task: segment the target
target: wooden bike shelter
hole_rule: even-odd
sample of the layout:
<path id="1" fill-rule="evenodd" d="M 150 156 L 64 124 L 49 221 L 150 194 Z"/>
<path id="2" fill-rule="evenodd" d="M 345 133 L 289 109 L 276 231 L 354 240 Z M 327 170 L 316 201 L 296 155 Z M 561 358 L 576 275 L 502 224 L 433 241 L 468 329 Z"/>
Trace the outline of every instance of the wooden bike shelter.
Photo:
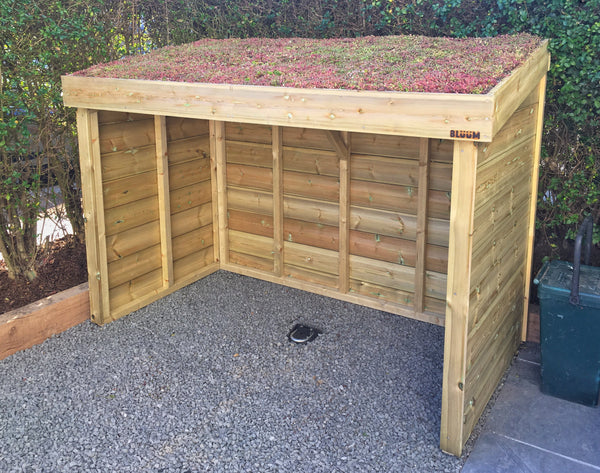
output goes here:
<path id="1" fill-rule="evenodd" d="M 169 82 L 64 76 L 64 105 L 77 107 L 92 320 L 100 324 L 110 322 L 213 272 L 222 269 L 445 326 L 441 432 L 441 449 L 458 456 L 512 357 L 526 329 L 546 73 L 550 64 L 546 42 L 487 95 L 355 91 Z"/>

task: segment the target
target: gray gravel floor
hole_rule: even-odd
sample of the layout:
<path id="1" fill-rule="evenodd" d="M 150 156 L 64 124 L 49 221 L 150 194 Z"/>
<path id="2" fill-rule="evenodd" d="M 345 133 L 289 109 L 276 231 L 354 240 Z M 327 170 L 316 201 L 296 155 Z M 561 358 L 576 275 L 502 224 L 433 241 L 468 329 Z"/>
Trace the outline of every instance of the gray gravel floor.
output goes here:
<path id="1" fill-rule="evenodd" d="M 86 322 L 33 348 L 0 361 L 0 472 L 89 472 L 198 471 L 269 472 L 458 472 L 465 461 L 440 452 L 439 445 L 443 352 L 443 328 L 225 272 L 219 272 L 103 328 Z M 286 339 L 289 329 L 298 322 L 312 325 L 324 331 L 313 343 L 296 345 Z"/>

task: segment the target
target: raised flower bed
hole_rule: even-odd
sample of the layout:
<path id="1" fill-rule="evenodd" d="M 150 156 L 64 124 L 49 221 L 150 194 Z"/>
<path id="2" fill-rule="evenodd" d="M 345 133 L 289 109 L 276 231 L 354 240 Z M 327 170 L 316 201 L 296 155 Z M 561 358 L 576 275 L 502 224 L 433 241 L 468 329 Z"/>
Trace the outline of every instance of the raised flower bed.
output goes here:
<path id="1" fill-rule="evenodd" d="M 441 441 L 444 450 L 458 455 L 524 334 L 532 248 L 545 78 L 549 63 L 546 43 L 527 35 L 492 38 L 460 40 L 402 37 L 325 40 L 206 40 L 102 65 L 63 78 L 65 105 L 77 107 L 87 235 L 92 320 L 107 323 L 220 268 L 446 326 Z"/>

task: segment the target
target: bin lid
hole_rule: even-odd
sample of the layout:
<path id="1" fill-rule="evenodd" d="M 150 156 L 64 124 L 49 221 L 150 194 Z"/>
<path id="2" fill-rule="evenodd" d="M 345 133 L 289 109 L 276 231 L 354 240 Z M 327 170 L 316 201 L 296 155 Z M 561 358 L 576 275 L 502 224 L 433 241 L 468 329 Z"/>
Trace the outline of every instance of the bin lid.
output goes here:
<path id="1" fill-rule="evenodd" d="M 573 272 L 573 264 L 565 261 L 553 261 L 545 263 L 533 282 L 538 285 L 538 295 L 540 299 L 549 298 L 558 298 L 568 301 L 570 296 Z M 600 268 L 586 265 L 581 265 L 580 270 L 580 286 L 579 290 L 580 300 L 580 305 L 596 308 L 600 308 Z"/>

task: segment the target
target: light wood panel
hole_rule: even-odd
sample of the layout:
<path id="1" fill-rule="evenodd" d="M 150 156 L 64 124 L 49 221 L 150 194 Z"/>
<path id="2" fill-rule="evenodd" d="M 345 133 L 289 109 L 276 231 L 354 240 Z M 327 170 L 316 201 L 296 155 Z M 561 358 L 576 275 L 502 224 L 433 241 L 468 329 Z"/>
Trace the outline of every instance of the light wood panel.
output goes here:
<path id="1" fill-rule="evenodd" d="M 447 305 L 445 324 L 444 360 L 440 444 L 444 451 L 459 456 L 468 435 L 464 428 L 464 387 L 466 371 L 467 328 L 469 311 L 470 279 L 472 260 L 473 218 L 475 202 L 475 188 L 477 157 L 477 147 L 472 143 L 455 142 L 454 149 L 452 200 L 450 222 L 447 294 Z"/>
<path id="2" fill-rule="evenodd" d="M 389 92 L 315 89 L 297 89 L 277 87 L 183 83 L 177 82 L 90 78 L 75 76 L 62 76 L 64 103 L 68 106 L 113 110 L 127 110 L 132 112 L 238 122 L 319 129 L 412 136 L 424 136 L 447 139 L 453 130 L 467 130 L 478 133 L 482 141 L 491 141 L 494 127 L 494 101 L 491 95 L 475 95 Z"/>
<path id="3" fill-rule="evenodd" d="M 173 269 L 173 255 L 171 230 L 170 199 L 170 180 L 169 167 L 167 125 L 165 116 L 155 116 L 156 158 L 157 186 L 159 206 L 160 250 L 161 254 L 161 263 L 163 279 L 163 285 L 166 289 L 174 283 Z"/>

